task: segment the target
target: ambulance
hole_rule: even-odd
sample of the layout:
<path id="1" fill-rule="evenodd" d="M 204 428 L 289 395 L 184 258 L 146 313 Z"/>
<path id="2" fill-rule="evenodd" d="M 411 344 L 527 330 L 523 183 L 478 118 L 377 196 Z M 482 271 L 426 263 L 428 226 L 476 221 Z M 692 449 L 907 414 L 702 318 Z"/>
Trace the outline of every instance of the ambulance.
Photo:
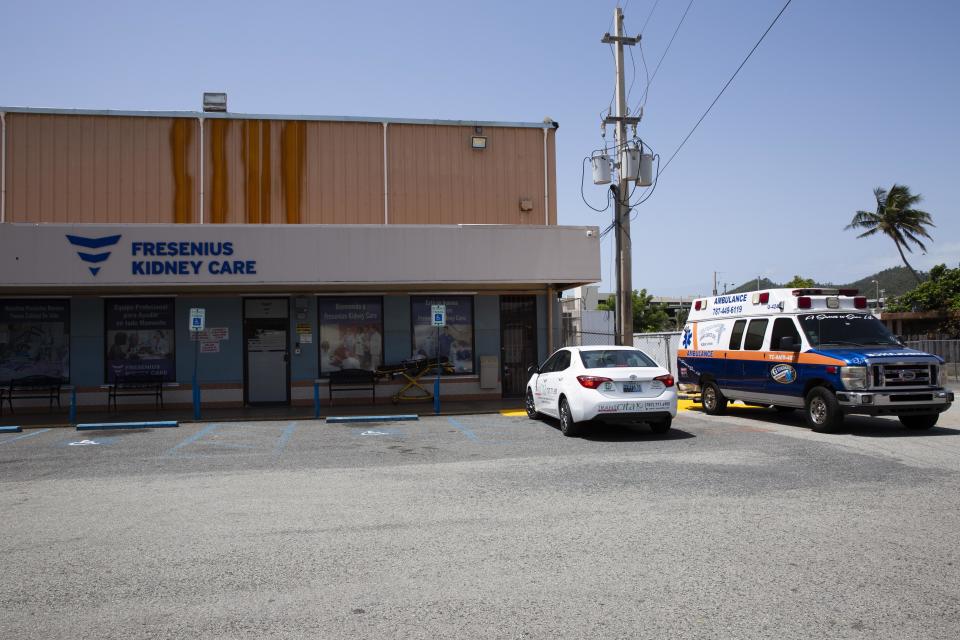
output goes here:
<path id="1" fill-rule="evenodd" d="M 855 290 L 811 288 L 807 289 L 776 289 L 695 299 L 682 334 L 678 352 L 678 387 L 682 393 L 699 394 L 706 414 L 723 414 L 729 402 L 740 401 L 750 405 L 770 406 L 783 413 L 802 410 L 809 425 L 816 431 L 829 431 L 838 427 L 846 414 L 895 416 L 909 429 L 930 429 L 953 402 L 955 394 L 944 388 L 941 379 L 943 358 L 905 347 L 877 318 L 867 311 L 867 299 Z"/>

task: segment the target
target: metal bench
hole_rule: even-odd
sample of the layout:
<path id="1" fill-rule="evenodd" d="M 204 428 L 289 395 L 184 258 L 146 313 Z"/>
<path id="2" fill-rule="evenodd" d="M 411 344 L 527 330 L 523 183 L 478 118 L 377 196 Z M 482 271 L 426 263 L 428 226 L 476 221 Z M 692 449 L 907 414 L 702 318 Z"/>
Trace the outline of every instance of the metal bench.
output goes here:
<path id="1" fill-rule="evenodd" d="M 376 399 L 376 377 L 374 372 L 361 369 L 344 369 L 339 371 L 334 371 L 329 374 L 328 387 L 329 400 L 332 405 L 334 391 L 370 391 L 372 396 L 372 401 L 375 405 Z"/>
<path id="2" fill-rule="evenodd" d="M 139 396 L 144 397 L 153 397 L 155 402 L 155 408 L 163 408 L 163 394 L 164 380 L 162 376 L 146 376 L 141 375 L 118 377 L 108 385 L 108 411 L 112 408 L 118 411 L 118 398 Z"/>
<path id="3" fill-rule="evenodd" d="M 60 406 L 60 396 L 63 379 L 44 375 L 34 375 L 11 380 L 0 387 L 0 415 L 2 415 L 3 404 L 5 400 L 13 414 L 13 399 L 48 399 L 49 403 L 50 411 L 55 400 L 59 410 Z"/>

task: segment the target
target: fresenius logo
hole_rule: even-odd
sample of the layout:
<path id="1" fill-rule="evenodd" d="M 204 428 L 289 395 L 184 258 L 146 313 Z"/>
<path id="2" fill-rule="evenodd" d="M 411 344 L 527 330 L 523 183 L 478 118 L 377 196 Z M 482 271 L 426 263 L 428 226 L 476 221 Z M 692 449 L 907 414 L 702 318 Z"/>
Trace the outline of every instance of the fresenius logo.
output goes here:
<path id="1" fill-rule="evenodd" d="M 103 249 L 117 244 L 122 235 L 115 235 L 96 238 L 89 238 L 71 235 L 67 234 L 66 237 L 72 245 L 92 250 Z M 78 254 L 82 261 L 93 264 L 99 264 L 107 260 L 111 253 L 110 251 L 93 253 L 78 250 Z M 92 275 L 96 276 L 101 267 L 99 266 L 90 266 L 89 269 Z"/>

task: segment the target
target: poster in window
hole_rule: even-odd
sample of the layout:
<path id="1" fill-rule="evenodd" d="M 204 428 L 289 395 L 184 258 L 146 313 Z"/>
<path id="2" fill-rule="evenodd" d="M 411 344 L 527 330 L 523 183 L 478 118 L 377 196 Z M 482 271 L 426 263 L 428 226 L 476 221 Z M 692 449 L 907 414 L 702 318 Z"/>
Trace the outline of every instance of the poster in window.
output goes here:
<path id="1" fill-rule="evenodd" d="M 413 358 L 432 358 L 437 356 L 438 348 L 440 358 L 449 360 L 456 373 L 472 373 L 474 369 L 473 344 L 473 299 L 469 296 L 412 296 L 411 301 L 411 315 L 413 327 Z M 438 335 L 437 327 L 432 326 L 432 305 L 444 304 L 446 308 L 446 326 L 441 328 Z"/>
<path id="2" fill-rule="evenodd" d="M 345 369 L 374 370 L 383 363 L 383 306 L 381 297 L 319 297 L 318 302 L 320 333 L 320 374 L 324 375 Z"/>
<path id="3" fill-rule="evenodd" d="M 65 299 L 32 299 L 16 300 L 0 300 L 0 383 L 36 375 L 47 376 L 69 381 L 69 301 Z"/>
<path id="4" fill-rule="evenodd" d="M 106 373 L 107 383 L 120 379 L 159 379 L 165 381 L 174 381 L 176 376 L 175 361 L 175 334 L 174 301 L 171 297 L 148 299 L 115 299 L 106 301 Z"/>

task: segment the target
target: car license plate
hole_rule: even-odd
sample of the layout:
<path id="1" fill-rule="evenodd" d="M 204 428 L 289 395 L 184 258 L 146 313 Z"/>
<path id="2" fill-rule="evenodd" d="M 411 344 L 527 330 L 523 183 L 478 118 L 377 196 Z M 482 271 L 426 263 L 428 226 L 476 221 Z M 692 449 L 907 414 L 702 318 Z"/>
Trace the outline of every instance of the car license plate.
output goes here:
<path id="1" fill-rule="evenodd" d="M 628 393 L 637 393 L 642 392 L 642 385 L 639 383 L 623 383 L 623 392 Z"/>

